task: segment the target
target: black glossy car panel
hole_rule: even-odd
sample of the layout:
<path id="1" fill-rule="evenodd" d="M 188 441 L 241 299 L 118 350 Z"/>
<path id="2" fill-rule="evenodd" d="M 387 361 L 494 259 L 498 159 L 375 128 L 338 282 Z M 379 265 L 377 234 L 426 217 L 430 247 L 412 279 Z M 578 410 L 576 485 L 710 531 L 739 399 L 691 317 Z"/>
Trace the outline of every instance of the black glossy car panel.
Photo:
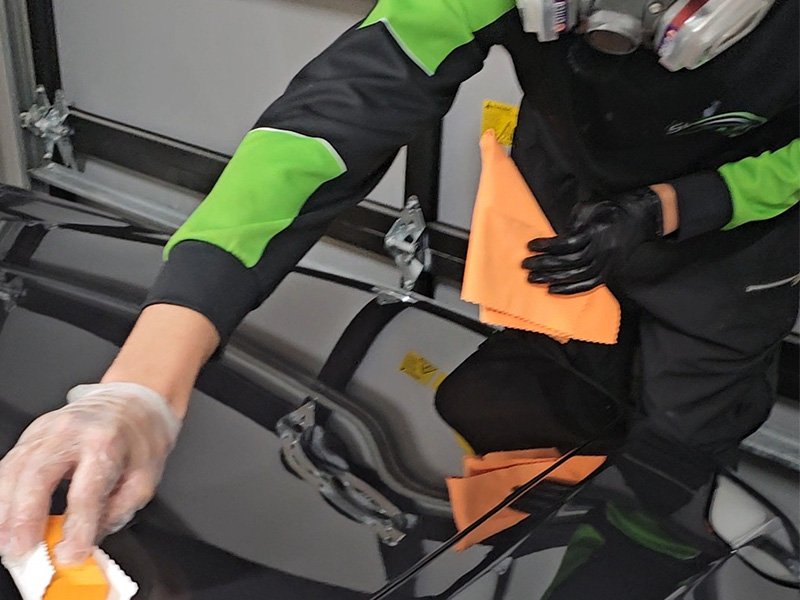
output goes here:
<path id="1" fill-rule="evenodd" d="M 398 545 L 384 546 L 319 498 L 316 490 L 285 471 L 277 460 L 265 461 L 275 470 L 263 473 L 273 486 L 290 488 L 297 508 L 298 548 L 308 548 L 308 562 L 300 549 L 290 569 L 269 555 L 269 539 L 263 542 L 264 554 L 246 559 L 202 534 L 162 496 L 141 513 L 130 527 L 105 541 L 103 547 L 141 585 L 141 599 L 241 599 L 458 598 L 464 600 L 667 600 L 729 600 L 718 596 L 713 577 L 730 557 L 730 548 L 708 528 L 707 509 L 714 490 L 715 464 L 646 430 L 635 430 L 623 448 L 613 452 L 603 470 L 583 485 L 568 487 L 541 481 L 512 507 L 531 515 L 514 527 L 461 554 L 450 550 L 428 560 L 455 532 L 440 491 L 423 479 L 414 482 L 414 464 L 401 464 L 391 444 L 403 443 L 383 424 L 398 420 L 398 415 L 379 405 L 364 408 L 348 397 L 347 382 L 320 381 L 308 367 L 277 359 L 255 334 L 243 337 L 234 349 L 250 361 L 250 371 L 230 355 L 219 356 L 205 370 L 197 385 L 207 407 L 215 403 L 236 411 L 235 427 L 263 431 L 263 447 L 278 449 L 280 441 L 274 432 L 279 419 L 297 408 L 304 398 L 266 384 L 252 373 L 279 371 L 298 388 L 325 400 L 331 444 L 352 472 L 415 519 Z M 0 281 L 8 291 L 0 319 L 0 354 L 26 336 L 27 353 L 15 363 L 8 349 L 0 368 L 46 372 L 72 353 L 83 358 L 81 376 L 97 373 L 130 329 L 147 286 L 156 273 L 163 236 L 131 227 L 111 215 L 0 186 Z M 4 455 L 29 420 L 51 406 L 18 404 L 19 383 L 0 390 L 0 452 Z M 344 545 L 329 564 L 346 565 L 353 571 L 334 578 L 309 565 L 326 563 L 316 546 L 337 547 L 329 538 L 344 529 L 365 542 L 366 553 Z M 484 326 L 422 300 L 415 308 L 453 323 L 452 327 L 486 334 Z M 305 276 L 370 295 L 373 287 L 324 274 L 300 271 Z M 68 336 L 78 347 L 50 348 L 36 357 L 36 343 L 48 345 L 48 336 Z M 359 460 L 351 442 L 342 437 L 347 433 L 381 456 L 370 462 Z M 79 239 L 87 254 L 86 264 L 60 251 Z M 13 585 L 5 572 L 0 573 L 0 598 L 14 598 Z M 218 516 L 246 524 L 262 515 L 236 514 Z M 103 269 L 88 268 L 92 252 L 104 253 Z M 251 460 L 260 464 L 264 457 L 227 457 L 228 464 Z M 226 481 L 202 482 L 195 488 L 226 486 Z M 252 491 L 232 486 L 226 489 L 231 496 Z M 320 524 L 312 533 L 300 523 L 305 520 Z M 338 415 L 349 425 L 332 432 Z M 200 504 L 207 500 L 199 495 L 183 501 Z M 253 523 L 254 529 L 270 531 L 263 523 Z M 24 376 L 3 380 L 25 382 Z"/>

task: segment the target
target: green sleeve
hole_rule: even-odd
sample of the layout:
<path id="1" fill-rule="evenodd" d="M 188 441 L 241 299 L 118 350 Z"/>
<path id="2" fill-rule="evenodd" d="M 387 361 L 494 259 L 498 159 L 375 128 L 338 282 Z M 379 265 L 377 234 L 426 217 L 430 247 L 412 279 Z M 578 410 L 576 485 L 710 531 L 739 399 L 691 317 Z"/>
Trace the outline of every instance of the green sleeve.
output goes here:
<path id="1" fill-rule="evenodd" d="M 796 139 L 789 144 L 773 152 L 765 152 L 759 156 L 746 158 L 742 160 L 724 165 L 718 170 L 729 190 L 733 207 L 732 218 L 724 229 L 731 229 L 748 222 L 770 219 L 777 216 L 799 202 L 800 198 L 800 139 Z"/>

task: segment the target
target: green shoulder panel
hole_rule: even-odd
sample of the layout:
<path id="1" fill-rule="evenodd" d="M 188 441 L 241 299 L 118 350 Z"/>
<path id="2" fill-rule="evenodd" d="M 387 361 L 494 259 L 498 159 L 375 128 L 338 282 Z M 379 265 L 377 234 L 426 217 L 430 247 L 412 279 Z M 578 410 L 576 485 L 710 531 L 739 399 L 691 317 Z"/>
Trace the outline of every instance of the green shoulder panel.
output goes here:
<path id="1" fill-rule="evenodd" d="M 800 201 L 800 139 L 796 139 L 786 146 L 773 152 L 766 152 L 756 157 L 749 157 L 739 161 L 722 166 L 719 171 L 730 192 L 733 208 L 733 218 L 724 229 L 731 229 L 748 222 L 770 219 L 779 215 Z"/>
<path id="2" fill-rule="evenodd" d="M 474 38 L 474 33 L 493 23 L 516 6 L 515 0 L 379 0 L 378 4 L 362 24 L 361 29 L 382 21 L 406 54 L 428 74 L 433 75 L 441 64 L 454 50 L 471 42 Z"/>
<path id="3" fill-rule="evenodd" d="M 309 197 L 323 184 L 342 175 L 347 170 L 343 161 L 331 145 L 324 140 L 286 131 L 264 128 L 251 131 L 246 136 L 210 194 L 171 238 L 165 249 L 165 259 L 173 247 L 181 242 L 190 240 L 211 243 L 237 257 L 246 267 L 251 268 L 259 261 L 270 241 L 292 223 Z"/>

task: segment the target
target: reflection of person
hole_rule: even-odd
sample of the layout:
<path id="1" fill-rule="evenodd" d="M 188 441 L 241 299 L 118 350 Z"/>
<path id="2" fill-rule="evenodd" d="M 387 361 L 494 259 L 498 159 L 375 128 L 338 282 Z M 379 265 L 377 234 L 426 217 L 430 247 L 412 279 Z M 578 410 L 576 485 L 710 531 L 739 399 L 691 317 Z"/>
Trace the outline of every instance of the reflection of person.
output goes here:
<path id="1" fill-rule="evenodd" d="M 558 570 L 542 600 L 552 600 L 588 597 L 602 599 L 659 597 L 664 598 L 708 571 L 712 563 L 729 554 L 730 549 L 708 529 L 707 514 L 715 467 L 704 455 L 660 436 L 646 428 L 635 428 L 628 441 L 614 456 L 613 466 L 590 484 L 580 498 L 591 497 L 600 501 L 583 515 L 570 540 Z"/>
<path id="2" fill-rule="evenodd" d="M 572 293 L 613 278 L 641 311 L 645 412 L 671 434 L 718 451 L 731 446 L 763 420 L 772 401 L 767 371 L 776 344 L 790 326 L 798 307 L 788 283 L 797 272 L 795 211 L 798 189 L 797 72 L 797 0 L 777 0 L 763 21 L 753 9 L 771 5 L 767 0 L 749 5 L 718 0 L 692 15 L 695 4 L 630 2 L 634 14 L 598 0 L 580 30 L 550 42 L 526 32 L 513 0 L 380 0 L 370 15 L 304 68 L 248 134 L 212 193 L 167 245 L 167 261 L 136 326 L 102 383 L 71 391 L 68 406 L 33 423 L 0 469 L 0 543 L 5 553 L 18 554 L 37 542 L 54 482 L 71 474 L 66 542 L 58 548 L 62 560 L 79 559 L 99 536 L 120 526 L 152 495 L 179 427 L 198 370 L 247 313 L 265 298 L 340 212 L 364 197 L 383 175 L 401 146 L 445 115 L 461 83 L 479 71 L 490 47 L 501 44 L 511 53 L 525 95 L 513 155 L 561 237 L 532 246 L 543 254 L 525 265 L 555 292 Z M 538 36 L 547 39 L 560 26 L 535 20 L 574 3 L 519 0 Z M 662 56 L 636 45 L 658 46 L 658 36 L 671 32 L 672 41 L 661 48 Z M 748 36 L 744 23 L 758 24 Z"/>

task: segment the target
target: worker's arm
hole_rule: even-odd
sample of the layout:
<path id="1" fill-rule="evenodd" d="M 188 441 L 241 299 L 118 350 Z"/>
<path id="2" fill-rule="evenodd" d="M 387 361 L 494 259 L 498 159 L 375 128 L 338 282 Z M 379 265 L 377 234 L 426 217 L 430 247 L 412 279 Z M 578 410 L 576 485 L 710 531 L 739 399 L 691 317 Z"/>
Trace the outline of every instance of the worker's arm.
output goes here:
<path id="1" fill-rule="evenodd" d="M 80 386 L 68 395 L 68 406 L 38 419 L 0 464 L 0 553 L 20 555 L 41 539 L 52 491 L 61 480 L 73 473 L 68 499 L 65 539 L 58 556 L 71 561 L 83 558 L 98 538 L 124 524 L 152 495 L 185 410 L 198 370 L 214 349 L 275 287 L 323 233 L 336 216 L 365 197 L 387 170 L 400 148 L 444 117 L 461 83 L 479 71 L 488 52 L 504 29 L 502 20 L 515 17 L 515 0 L 379 0 L 371 14 L 302 70 L 279 100 L 269 107 L 245 138 L 210 195 L 173 237 L 166 248 L 164 266 L 132 334 L 100 385 Z"/>
<path id="2" fill-rule="evenodd" d="M 102 383 L 117 382 L 134 382 L 148 387 L 165 398 L 176 415 L 181 418 L 185 415 L 194 383 L 200 370 L 219 343 L 219 336 L 213 324 L 201 314 L 184 307 L 162 304 L 150 306 L 144 309 L 131 333 L 114 361 L 102 379 Z"/>
<path id="3" fill-rule="evenodd" d="M 499 23 L 515 10 L 514 0 L 380 0 L 367 19 L 336 41 L 333 46 L 303 69 L 285 94 L 265 112 L 246 137 L 210 195 L 167 244 L 166 265 L 147 302 L 178 304 L 202 313 L 216 326 L 223 341 L 248 311 L 259 305 L 324 232 L 335 216 L 362 200 L 380 180 L 402 146 L 439 121 L 450 108 L 460 83 L 479 71 L 489 50 L 504 29 Z"/>
<path id="4" fill-rule="evenodd" d="M 529 282 L 548 285 L 553 294 L 571 294 L 584 292 L 608 281 L 640 244 L 670 235 L 678 242 L 711 231 L 734 228 L 748 222 L 773 218 L 788 210 L 800 200 L 800 140 L 795 140 L 785 147 L 724 165 L 716 171 L 701 172 L 601 201 L 578 205 L 570 230 L 560 237 L 532 240 L 529 249 L 537 254 L 523 261 L 523 267 L 530 270 Z"/>

